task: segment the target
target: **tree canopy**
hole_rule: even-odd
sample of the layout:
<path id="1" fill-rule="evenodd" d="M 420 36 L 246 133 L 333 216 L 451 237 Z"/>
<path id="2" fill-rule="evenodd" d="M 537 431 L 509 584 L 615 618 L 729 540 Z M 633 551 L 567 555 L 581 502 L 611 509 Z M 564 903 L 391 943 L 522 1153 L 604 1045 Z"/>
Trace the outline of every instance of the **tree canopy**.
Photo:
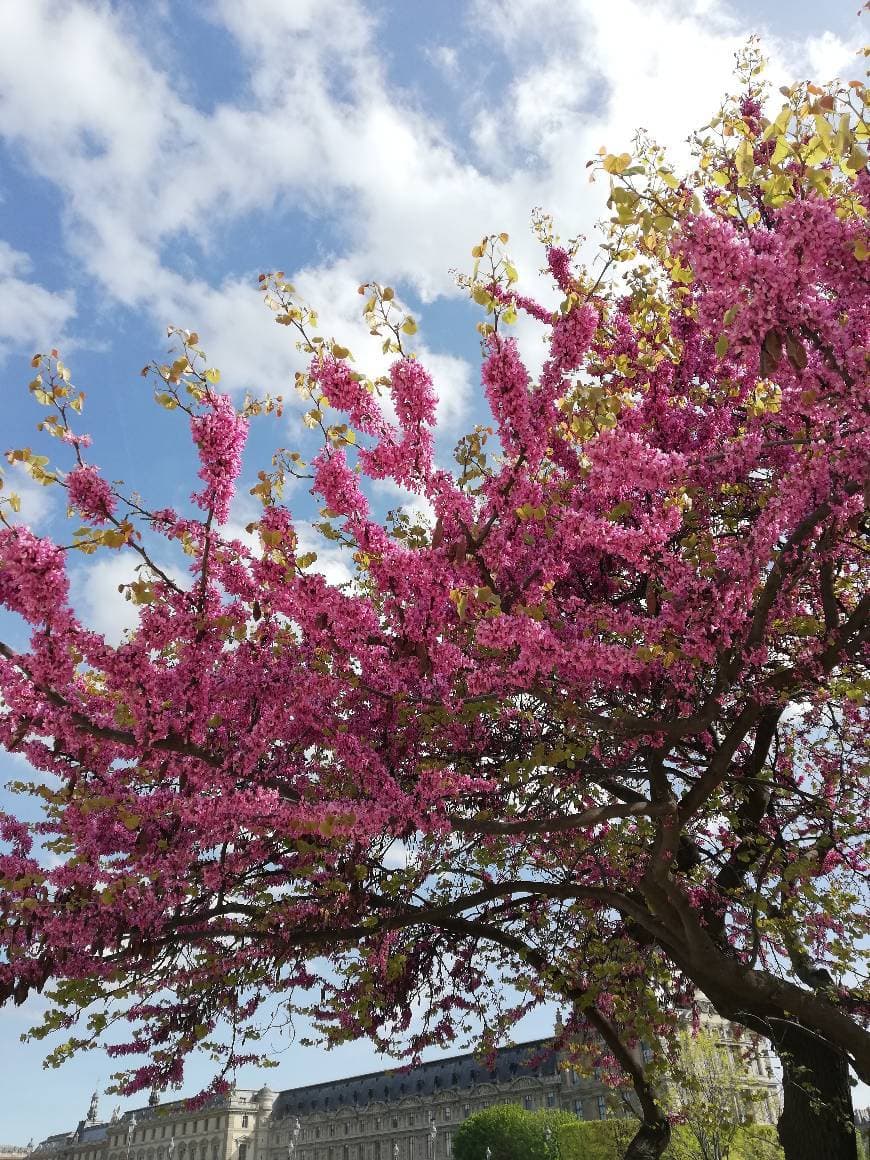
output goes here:
<path id="1" fill-rule="evenodd" d="M 862 892 L 869 797 L 862 773 L 868 599 L 860 570 L 866 552 L 868 267 L 867 88 L 861 83 L 790 86 L 775 107 L 753 48 L 741 62 L 740 92 L 695 139 L 696 168 L 681 176 L 648 138 L 590 164 L 610 183 L 604 238 L 589 270 L 579 242 L 560 244 L 547 217 L 535 217 L 556 305 L 532 298 L 497 234 L 480 241 L 462 284 L 481 308 L 482 394 L 491 418 L 459 441 L 453 470 L 434 456 L 435 387 L 409 345 L 417 327 L 390 286 L 361 286 L 367 322 L 394 360 L 385 376 L 368 378 L 280 272 L 260 277 L 267 303 L 310 359 L 295 383 L 307 406 L 299 450 L 279 450 L 251 489 L 263 506 L 245 541 L 225 533 L 250 421 L 282 408 L 273 397 L 233 403 L 192 332 L 175 330 L 176 358 L 150 366 L 157 402 L 188 422 L 202 482 L 188 509 L 156 509 L 95 467 L 79 419 L 84 397 L 55 353 L 36 356 L 30 390 L 58 456 L 10 450 L 38 481 L 62 487 L 82 526 L 63 544 L 38 536 L 6 514 L 0 532 L 0 604 L 29 624 L 26 648 L 0 643 L 0 745 L 27 758 L 39 775 L 18 787 L 41 804 L 40 823 L 0 816 L 0 999 L 19 1001 L 47 985 L 51 1004 L 42 1030 L 75 1029 L 55 1058 L 99 1040 L 126 1065 L 118 1091 L 180 1085 L 187 1053 L 212 1044 L 225 1069 L 257 1056 L 256 1015 L 269 996 L 311 1015 L 330 1042 L 361 1035 L 408 1056 L 478 1034 L 486 1050 L 532 1007 L 555 999 L 566 1012 L 560 1046 L 633 1082 L 645 1121 L 631 1156 L 659 1154 L 669 1129 L 638 1042 L 665 1043 L 675 1025 L 674 1007 L 702 988 L 719 1012 L 767 1037 L 784 1060 L 786 1105 L 780 1133 L 789 1158 L 855 1155 L 847 1067 L 870 1081 L 870 1040 L 859 946 L 869 931 Z M 67 556 L 127 548 L 143 562 L 127 593 L 140 610 L 137 630 L 116 646 L 83 625 L 70 600 Z M 303 551 L 282 488 L 291 475 L 306 479 L 322 506 L 321 535 L 353 556 L 354 581 L 330 586 Z M 364 483 L 384 479 L 412 492 L 417 505 L 387 521 L 375 517 Z M 548 344 L 541 373 L 530 375 L 511 327 L 537 328 Z M 186 582 L 156 562 L 167 547 L 189 557 Z M 225 1021 L 234 1029 L 230 1049 L 217 1036 Z"/>
<path id="2" fill-rule="evenodd" d="M 565 1111 L 547 1110 L 531 1112 L 516 1104 L 498 1104 L 473 1114 L 461 1123 L 455 1135 L 452 1152 L 456 1160 L 558 1160 L 561 1154 L 559 1148 L 559 1131 L 576 1123 L 575 1117 Z"/>

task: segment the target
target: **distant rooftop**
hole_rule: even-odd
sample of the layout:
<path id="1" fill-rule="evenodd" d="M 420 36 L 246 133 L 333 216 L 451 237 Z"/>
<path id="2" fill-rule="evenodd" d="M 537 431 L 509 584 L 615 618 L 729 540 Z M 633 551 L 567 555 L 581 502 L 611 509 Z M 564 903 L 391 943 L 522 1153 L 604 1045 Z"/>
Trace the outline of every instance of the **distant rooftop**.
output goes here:
<path id="1" fill-rule="evenodd" d="M 406 1098 L 437 1095 L 441 1091 L 470 1089 L 479 1083 L 504 1083 L 523 1075 L 556 1075 L 557 1059 L 550 1049 L 551 1039 L 541 1039 L 496 1050 L 493 1068 L 488 1068 L 479 1057 L 471 1053 L 423 1063 L 406 1069 L 392 1069 L 280 1091 L 272 1110 L 275 1118 L 301 1116 L 346 1108 L 362 1107 L 372 1102 L 395 1102 Z"/>

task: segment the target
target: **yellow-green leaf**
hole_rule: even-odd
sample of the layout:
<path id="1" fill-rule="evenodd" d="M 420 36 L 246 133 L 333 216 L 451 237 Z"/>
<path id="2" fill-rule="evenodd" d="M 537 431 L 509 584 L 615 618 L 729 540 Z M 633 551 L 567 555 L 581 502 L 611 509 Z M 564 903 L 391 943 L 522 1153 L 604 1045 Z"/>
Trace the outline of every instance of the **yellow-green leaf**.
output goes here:
<path id="1" fill-rule="evenodd" d="M 868 156 L 865 150 L 855 145 L 844 163 L 844 167 L 854 172 L 857 172 L 866 166 L 868 162 Z"/>
<path id="2" fill-rule="evenodd" d="M 755 167 L 753 148 L 751 142 L 745 138 L 739 144 L 735 153 L 735 163 L 739 174 L 745 178 L 751 175 Z"/>
<path id="3" fill-rule="evenodd" d="M 779 136 L 769 163 L 773 165 L 780 165 L 791 153 L 791 147 L 788 139 L 784 136 Z"/>
<path id="4" fill-rule="evenodd" d="M 630 153 L 622 153 L 618 155 L 607 154 L 602 161 L 602 166 L 606 172 L 617 175 L 623 173 L 631 164 L 632 159 Z"/>

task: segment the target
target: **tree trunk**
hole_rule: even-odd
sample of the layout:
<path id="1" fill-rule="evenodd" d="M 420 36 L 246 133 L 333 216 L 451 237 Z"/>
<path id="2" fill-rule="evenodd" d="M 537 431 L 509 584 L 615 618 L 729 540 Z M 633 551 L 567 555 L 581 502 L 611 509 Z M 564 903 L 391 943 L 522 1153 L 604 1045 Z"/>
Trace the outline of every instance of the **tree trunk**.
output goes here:
<path id="1" fill-rule="evenodd" d="M 642 1122 L 636 1134 L 629 1145 L 625 1155 L 625 1160 L 658 1160 L 670 1142 L 671 1132 L 670 1125 L 666 1117 L 652 1121 L 646 1120 Z"/>
<path id="2" fill-rule="evenodd" d="M 777 1125 L 786 1160 L 858 1160 L 847 1056 L 795 1022 L 771 1019 L 772 1032 L 771 1039 L 783 1066 L 783 1110 Z"/>

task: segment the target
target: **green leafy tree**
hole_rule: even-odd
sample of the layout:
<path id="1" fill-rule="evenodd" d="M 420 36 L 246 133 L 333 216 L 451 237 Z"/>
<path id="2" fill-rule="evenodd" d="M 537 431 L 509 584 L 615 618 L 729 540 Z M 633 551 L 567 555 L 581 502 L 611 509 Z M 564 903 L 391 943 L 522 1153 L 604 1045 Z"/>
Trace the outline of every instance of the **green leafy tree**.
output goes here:
<path id="1" fill-rule="evenodd" d="M 453 1153 L 455 1160 L 486 1160 L 488 1152 L 490 1160 L 622 1160 L 638 1129 L 638 1120 L 630 1118 L 616 1118 L 603 1121 L 579 1121 L 575 1115 L 561 1110 L 528 1111 L 515 1104 L 505 1104 L 483 1110 L 464 1121 L 454 1138 Z M 668 1149 L 663 1156 L 663 1160 L 678 1160 Z"/>
<path id="2" fill-rule="evenodd" d="M 669 1091 L 669 1106 L 685 1125 L 686 1131 L 675 1148 L 679 1160 L 732 1160 L 742 1129 L 756 1119 L 757 1105 L 767 1097 L 767 1091 L 753 1076 L 738 1048 L 731 1044 L 723 1045 L 713 1030 L 704 1030 L 694 1036 L 686 1032 L 680 1036 L 680 1056 Z"/>
<path id="3" fill-rule="evenodd" d="M 466 1119 L 459 1128 L 454 1139 L 453 1150 L 455 1160 L 552 1160 L 556 1148 L 547 1137 L 544 1122 L 518 1105 L 504 1104 L 485 1109 Z"/>
<path id="4" fill-rule="evenodd" d="M 622 1160 L 638 1130 L 638 1121 L 630 1118 L 616 1118 L 603 1121 L 575 1121 L 558 1132 L 559 1160 Z M 672 1150 L 668 1147 L 663 1154 L 662 1160 L 673 1160 Z"/>

